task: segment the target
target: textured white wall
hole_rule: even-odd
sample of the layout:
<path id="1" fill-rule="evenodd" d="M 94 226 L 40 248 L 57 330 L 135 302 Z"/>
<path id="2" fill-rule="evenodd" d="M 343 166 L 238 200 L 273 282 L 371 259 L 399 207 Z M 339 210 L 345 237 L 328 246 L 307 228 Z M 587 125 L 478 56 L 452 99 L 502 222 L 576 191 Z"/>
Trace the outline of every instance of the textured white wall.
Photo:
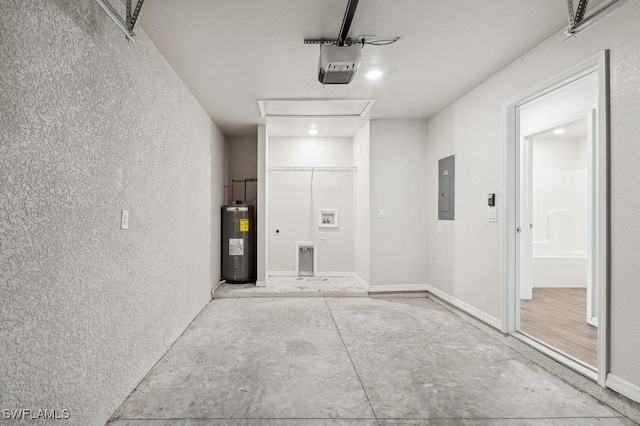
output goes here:
<path id="1" fill-rule="evenodd" d="M 75 0 L 9 0 L 0 3 L 0 320 L 0 408 L 69 409 L 72 425 L 102 425 L 208 301 L 212 270 L 210 244 L 211 234 L 212 177 L 210 153 L 220 154 L 221 135 L 213 135 L 209 117 L 140 29 L 135 45 L 129 42 L 94 2 Z M 120 209 L 130 210 L 129 230 L 120 230 Z M 213 182 L 214 197 L 220 197 L 216 190 L 223 182 Z M 214 158 L 215 167 L 220 167 L 222 158 Z"/>
<path id="2" fill-rule="evenodd" d="M 268 271 L 273 272 L 294 272 L 295 242 L 318 242 L 318 272 L 351 272 L 353 268 L 353 172 L 318 171 L 313 174 L 309 171 L 269 171 L 268 190 L 268 210 L 269 224 L 268 247 Z M 353 143 L 351 138 L 269 138 L 269 167 L 351 167 Z M 339 228 L 318 228 L 318 213 L 320 209 L 335 209 L 339 211 Z M 319 235 L 322 231 L 326 235 L 326 240 L 320 240 Z M 281 230 L 280 236 L 275 236 L 273 231 L 277 228 Z"/>
<path id="3" fill-rule="evenodd" d="M 221 278 L 221 253 L 222 249 L 221 245 L 221 206 L 226 204 L 226 195 L 225 186 L 229 178 L 228 165 L 226 160 L 228 156 L 227 152 L 228 144 L 223 134 L 213 121 L 211 124 L 211 226 L 211 238 L 210 242 L 211 252 L 210 256 L 211 262 L 211 288 L 212 290 Z"/>
<path id="4" fill-rule="evenodd" d="M 249 138 L 245 138 L 229 139 L 227 145 L 228 149 L 227 154 L 227 160 L 229 176 L 229 181 L 226 185 L 231 185 L 231 179 L 242 180 L 249 178 L 257 178 L 257 162 L 258 146 L 256 137 Z M 247 201 L 254 200 L 248 204 L 256 205 L 257 191 L 257 183 L 247 183 L 247 192 L 246 197 Z M 244 199 L 244 187 L 243 183 L 235 183 L 235 196 L 236 200 L 240 200 Z M 231 188 L 228 193 L 231 194 Z"/>
<path id="5" fill-rule="evenodd" d="M 353 137 L 353 163 L 357 168 L 357 172 L 355 176 L 354 193 L 354 228 L 353 263 L 353 272 L 368 284 L 370 279 L 370 125 L 368 121 L 357 134 Z"/>
<path id="6" fill-rule="evenodd" d="M 640 17 L 640 2 L 628 2 L 608 17 L 570 41 L 565 41 L 564 34 L 558 33 L 429 120 L 428 167 L 428 238 L 429 244 L 428 271 L 429 284 L 497 318 L 501 317 L 502 292 L 501 273 L 501 226 L 486 222 L 486 193 L 496 192 L 498 206 L 503 202 L 502 185 L 502 128 L 501 116 L 503 102 L 604 49 L 611 49 L 611 326 L 611 372 L 640 387 L 640 371 L 637 367 L 637 355 L 640 351 L 638 332 L 640 328 L 640 286 L 636 285 L 640 272 L 640 264 L 637 260 L 637 242 L 640 238 L 640 222 L 637 217 L 640 206 L 640 168 L 640 153 L 636 138 L 640 131 L 640 67 L 640 33 L 636 30 Z M 446 224 L 443 235 L 437 233 L 437 159 L 456 153 L 456 221 Z"/>
<path id="7" fill-rule="evenodd" d="M 371 121 L 370 126 L 370 217 L 371 239 L 370 256 L 371 266 L 370 285 L 427 284 L 426 261 L 427 257 L 426 224 L 427 192 L 425 188 L 429 166 L 427 162 L 427 122 L 423 120 L 389 120 L 387 121 Z M 385 219 L 378 219 L 379 208 L 385 210 Z"/>

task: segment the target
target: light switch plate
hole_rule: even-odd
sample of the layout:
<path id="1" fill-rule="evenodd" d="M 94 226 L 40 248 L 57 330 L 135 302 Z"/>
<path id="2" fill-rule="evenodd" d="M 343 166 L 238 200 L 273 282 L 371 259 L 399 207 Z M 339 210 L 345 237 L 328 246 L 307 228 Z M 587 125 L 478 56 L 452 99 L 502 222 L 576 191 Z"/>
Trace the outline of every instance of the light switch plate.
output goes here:
<path id="1" fill-rule="evenodd" d="M 385 217 L 385 210 L 383 209 L 379 209 L 378 215 L 378 219 L 384 219 Z"/>
<path id="2" fill-rule="evenodd" d="M 325 240 L 326 238 L 326 234 L 325 232 L 321 232 L 319 235 L 320 240 Z"/>
<path id="3" fill-rule="evenodd" d="M 437 233 L 439 234 L 443 234 L 443 225 L 442 223 L 438 223 L 437 228 Z"/>
<path id="4" fill-rule="evenodd" d="M 128 229 L 129 219 L 129 211 L 123 209 L 121 212 L 121 229 L 125 230 Z"/>
<path id="5" fill-rule="evenodd" d="M 487 218 L 488 218 L 488 222 L 497 222 L 497 209 L 493 208 L 489 208 Z"/>

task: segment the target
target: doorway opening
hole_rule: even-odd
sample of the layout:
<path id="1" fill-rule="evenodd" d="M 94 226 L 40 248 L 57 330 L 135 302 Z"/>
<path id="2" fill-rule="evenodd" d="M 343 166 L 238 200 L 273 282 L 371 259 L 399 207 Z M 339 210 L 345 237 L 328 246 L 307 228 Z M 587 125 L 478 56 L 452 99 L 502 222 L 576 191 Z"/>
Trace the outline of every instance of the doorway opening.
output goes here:
<path id="1" fill-rule="evenodd" d="M 509 135 L 507 139 L 508 170 L 507 245 L 508 249 L 506 317 L 505 330 L 559 361 L 604 384 L 607 367 L 606 361 L 607 263 L 607 92 L 607 57 L 606 52 L 571 69 L 547 83 L 507 104 Z"/>

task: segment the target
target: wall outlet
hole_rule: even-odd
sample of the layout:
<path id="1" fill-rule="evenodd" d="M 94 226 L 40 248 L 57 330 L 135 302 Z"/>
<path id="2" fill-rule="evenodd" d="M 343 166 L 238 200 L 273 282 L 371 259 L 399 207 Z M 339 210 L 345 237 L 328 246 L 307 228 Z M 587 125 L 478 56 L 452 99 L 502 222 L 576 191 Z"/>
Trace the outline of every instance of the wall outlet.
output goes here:
<path id="1" fill-rule="evenodd" d="M 125 230 L 128 229 L 129 219 L 129 211 L 123 209 L 121 212 L 121 229 Z"/>
<path id="2" fill-rule="evenodd" d="M 282 232 L 280 228 L 275 228 L 277 229 L 274 229 L 273 235 L 276 236 L 281 236 L 282 234 Z"/>
<path id="3" fill-rule="evenodd" d="M 378 214 L 378 219 L 384 219 L 385 217 L 385 210 L 383 209 L 379 209 Z"/>

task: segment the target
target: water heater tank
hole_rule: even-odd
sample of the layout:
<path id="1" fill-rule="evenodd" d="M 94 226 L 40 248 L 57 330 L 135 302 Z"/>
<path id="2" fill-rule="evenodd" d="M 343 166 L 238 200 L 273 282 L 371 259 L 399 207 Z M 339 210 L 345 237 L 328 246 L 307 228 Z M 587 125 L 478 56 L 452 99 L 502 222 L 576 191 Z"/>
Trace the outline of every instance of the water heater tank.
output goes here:
<path id="1" fill-rule="evenodd" d="M 257 269 L 256 260 L 256 224 L 255 207 L 251 205 L 228 205 L 222 207 L 222 278 L 229 283 L 242 283 L 255 282 Z"/>

